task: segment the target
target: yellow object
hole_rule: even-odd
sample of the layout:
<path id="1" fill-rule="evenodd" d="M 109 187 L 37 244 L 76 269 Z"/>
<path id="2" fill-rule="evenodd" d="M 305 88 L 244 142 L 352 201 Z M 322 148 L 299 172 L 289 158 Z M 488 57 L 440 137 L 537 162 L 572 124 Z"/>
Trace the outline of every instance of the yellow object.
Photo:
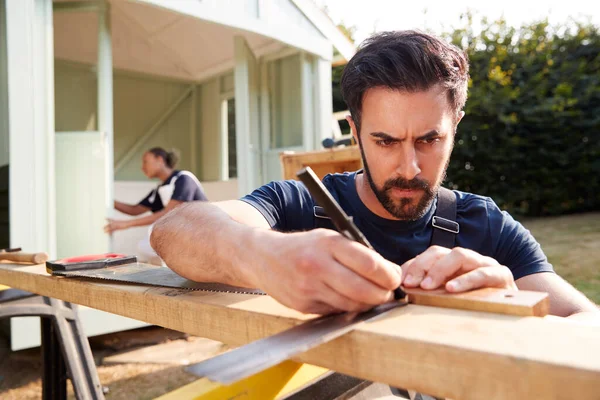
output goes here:
<path id="1" fill-rule="evenodd" d="M 182 387 L 157 398 L 154 400 L 215 400 L 219 399 L 274 400 L 291 393 L 307 385 L 319 377 L 330 372 L 328 369 L 307 364 L 303 364 L 292 361 L 286 361 L 245 379 L 229 385 L 222 385 L 203 378 Z"/>
<path id="2" fill-rule="evenodd" d="M 5 290 L 10 288 L 9 286 L 1 285 L 0 283 L 0 291 Z"/>

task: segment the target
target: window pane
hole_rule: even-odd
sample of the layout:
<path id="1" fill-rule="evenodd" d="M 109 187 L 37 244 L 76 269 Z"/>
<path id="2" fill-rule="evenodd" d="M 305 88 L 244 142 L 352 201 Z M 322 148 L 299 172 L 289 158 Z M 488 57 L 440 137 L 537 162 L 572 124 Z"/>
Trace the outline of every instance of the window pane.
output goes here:
<path id="1" fill-rule="evenodd" d="M 233 98 L 227 100 L 228 117 L 227 119 L 228 127 L 227 125 L 228 141 L 228 152 L 229 178 L 237 178 L 237 164 L 236 141 L 235 116 L 235 99 Z"/>

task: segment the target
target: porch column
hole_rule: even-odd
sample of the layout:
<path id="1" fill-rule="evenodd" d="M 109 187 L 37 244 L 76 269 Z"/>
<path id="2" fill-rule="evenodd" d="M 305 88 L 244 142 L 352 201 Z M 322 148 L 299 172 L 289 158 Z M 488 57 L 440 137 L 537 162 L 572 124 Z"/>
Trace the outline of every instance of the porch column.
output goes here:
<path id="1" fill-rule="evenodd" d="M 315 76 L 314 106 L 315 108 L 315 129 L 313 133 L 315 149 L 320 149 L 322 140 L 332 135 L 332 121 L 333 115 L 332 92 L 332 70 L 331 61 L 319 57 L 315 57 L 313 62 L 314 66 Z"/>
<path id="2" fill-rule="evenodd" d="M 20 246 L 25 251 L 47 251 L 52 258 L 56 254 L 55 222 L 54 121 L 54 90 L 53 19 L 52 0 L 23 0 L 17 1 L 3 0 L 1 5 L 5 8 L 6 44 L 6 80 L 8 84 L 7 103 L 10 175 L 10 246 Z"/>
<path id="3" fill-rule="evenodd" d="M 235 96 L 236 142 L 238 186 L 238 195 L 242 196 L 252 191 L 259 180 L 257 176 L 260 172 L 260 146 L 255 138 L 259 136 L 258 127 L 257 91 L 256 84 L 256 78 L 255 59 L 245 40 L 242 36 L 234 36 L 234 51 L 235 65 L 234 74 Z"/>
<path id="4" fill-rule="evenodd" d="M 317 88 L 314 71 L 314 63 L 306 53 L 302 52 L 299 57 L 301 82 L 301 106 L 302 142 L 305 151 L 311 151 L 316 149 L 315 136 L 315 131 L 318 125 L 315 112 L 318 108 L 315 93 Z"/>
<path id="5" fill-rule="evenodd" d="M 98 9 L 98 41 L 97 76 L 97 104 L 98 130 L 106 135 L 106 193 L 105 203 L 107 216 L 112 214 L 114 198 L 114 145 L 113 98 L 113 77 L 110 3 L 104 2 Z"/>

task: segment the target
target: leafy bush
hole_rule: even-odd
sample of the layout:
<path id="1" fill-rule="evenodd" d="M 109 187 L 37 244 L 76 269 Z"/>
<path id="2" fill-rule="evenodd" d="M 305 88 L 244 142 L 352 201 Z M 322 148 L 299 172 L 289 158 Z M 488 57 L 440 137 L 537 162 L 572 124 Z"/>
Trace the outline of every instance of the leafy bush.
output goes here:
<path id="1" fill-rule="evenodd" d="M 455 29 L 444 36 L 467 51 L 470 59 L 471 77 L 465 117 L 459 126 L 454 150 L 448 170 L 447 186 L 492 197 L 500 207 L 518 215 L 536 216 L 562 214 L 600 209 L 600 36 L 598 28 L 589 23 L 572 22 L 564 26 L 551 26 L 544 21 L 516 28 L 508 26 L 504 20 L 489 22 L 484 18 L 481 22 L 481 31 L 474 33 L 472 15 L 466 14 L 466 27 Z M 333 70 L 334 110 L 346 109 L 338 89 L 342 68 L 338 67 Z"/>
<path id="2" fill-rule="evenodd" d="M 501 20 L 489 24 L 484 18 L 482 31 L 476 35 L 468 28 L 455 30 L 449 36 L 454 43 L 463 47 L 468 53 L 471 65 L 471 79 L 465 117 L 459 126 L 453 156 L 448 172 L 448 184 L 460 190 L 471 191 L 491 196 L 504 208 L 517 214 L 533 216 L 559 214 L 600 209 L 600 37 L 598 28 L 590 24 L 573 23 L 569 26 L 550 27 L 545 21 L 514 29 Z"/>

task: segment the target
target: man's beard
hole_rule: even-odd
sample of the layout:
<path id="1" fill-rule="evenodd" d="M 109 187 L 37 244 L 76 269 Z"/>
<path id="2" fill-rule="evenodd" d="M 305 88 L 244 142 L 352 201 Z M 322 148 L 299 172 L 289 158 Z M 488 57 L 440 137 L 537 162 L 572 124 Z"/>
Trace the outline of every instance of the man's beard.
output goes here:
<path id="1" fill-rule="evenodd" d="M 400 177 L 389 179 L 384 183 L 383 188 L 378 188 L 372 178 L 362 146 L 359 145 L 363 161 L 366 178 L 371 188 L 381 205 L 393 216 L 401 220 L 412 221 L 417 220 L 425 215 L 437 193 L 441 184 L 445 179 L 449 160 L 447 162 L 441 179 L 433 186 L 427 181 L 416 177 L 410 180 Z M 400 189 L 404 189 L 423 190 L 423 195 L 417 204 L 412 204 L 415 200 L 409 197 L 401 198 L 399 203 L 395 202 L 389 193 L 393 188 Z"/>

